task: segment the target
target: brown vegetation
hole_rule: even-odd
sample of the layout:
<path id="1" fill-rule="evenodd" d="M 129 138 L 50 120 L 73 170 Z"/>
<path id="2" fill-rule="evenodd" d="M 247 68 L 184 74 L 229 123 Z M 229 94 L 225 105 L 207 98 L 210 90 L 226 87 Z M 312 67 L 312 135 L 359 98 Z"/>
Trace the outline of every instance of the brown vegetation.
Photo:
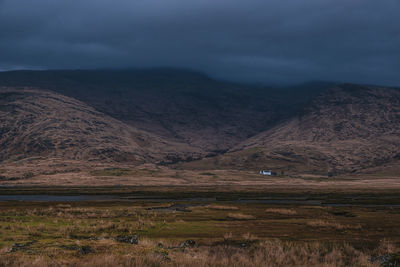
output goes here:
<path id="1" fill-rule="evenodd" d="M 203 206 L 196 202 L 183 202 L 189 211 L 154 209 L 162 207 L 169 207 L 173 204 L 147 201 L 124 201 L 76 202 L 66 203 L 34 202 L 0 202 L 0 266 L 255 266 L 345 266 L 379 266 L 380 256 L 399 252 L 400 236 L 397 230 L 400 220 L 400 213 L 394 207 L 334 207 L 291 205 L 280 206 L 256 203 L 227 203 L 213 202 Z M 138 236 L 138 244 L 125 242 L 133 236 Z M 390 195 L 382 195 L 382 199 L 388 200 Z M 339 195 L 333 196 L 338 201 Z M 384 221 L 380 218 L 391 218 Z"/>
<path id="2" fill-rule="evenodd" d="M 235 206 L 226 205 L 222 205 L 215 204 L 207 206 L 209 209 L 220 210 L 238 210 L 239 208 Z"/>
<path id="3" fill-rule="evenodd" d="M 174 141 L 168 141 L 156 135 L 145 132 L 102 113 L 82 102 L 75 99 L 51 92 L 29 88 L 16 88 L 0 87 L 0 145 L 2 149 L 0 160 L 12 161 L 35 158 L 68 160 L 114 162 L 128 162 L 132 165 L 150 162 L 168 162 L 170 158 L 184 158 L 188 156 L 195 157 L 196 150 L 185 144 Z M 59 172 L 53 169 L 43 170 L 42 175 L 49 175 Z M 33 177 L 38 170 L 34 172 L 26 172 L 23 178 L 27 179 Z M 72 171 L 77 170 L 71 166 L 65 166 Z"/>
<path id="4" fill-rule="evenodd" d="M 265 212 L 271 213 L 275 213 L 285 215 L 296 215 L 297 213 L 296 211 L 292 209 L 278 208 L 270 208 L 265 210 L 267 211 Z"/>
<path id="5" fill-rule="evenodd" d="M 255 217 L 251 215 L 240 213 L 229 213 L 227 216 L 228 218 L 240 220 L 248 220 L 255 219 Z"/>
<path id="6" fill-rule="evenodd" d="M 193 266 L 221 266 L 225 267 L 236 266 L 253 266 L 257 267 L 266 266 L 379 266 L 379 264 L 369 262 L 369 256 L 349 245 L 339 246 L 330 246 L 318 243 L 293 244 L 289 242 L 283 242 L 271 240 L 258 244 L 256 248 L 244 249 L 228 246 L 202 247 L 183 251 L 176 250 L 166 255 L 151 248 L 148 253 L 137 255 L 137 248 L 131 253 L 121 255 L 110 253 L 105 253 L 69 259 L 61 258 L 56 256 L 38 255 L 17 255 L 4 254 L 0 255 L 0 266 L 30 266 L 34 267 L 67 266 L 105 266 L 109 267 L 122 266 Z"/>
<path id="7" fill-rule="evenodd" d="M 310 102 L 299 115 L 294 117 L 252 137 L 231 149 L 226 153 L 216 158 L 210 158 L 204 159 L 199 162 L 187 163 L 188 167 L 197 168 L 206 165 L 208 169 L 219 168 L 233 168 L 258 170 L 266 167 L 280 173 L 289 174 L 307 173 L 334 177 L 339 175 L 360 173 L 365 174 L 380 174 L 397 176 L 400 171 L 399 167 L 400 143 L 400 91 L 396 89 L 351 85 L 341 85 L 324 92 Z"/>
<path id="8" fill-rule="evenodd" d="M 85 169 L 97 176 L 128 176 L 132 173 L 121 171 L 127 166 L 116 166 L 120 171 L 103 172 L 97 168 L 96 163 L 127 163 L 129 168 L 145 163 L 173 164 L 173 168 L 190 170 L 198 169 L 197 178 L 212 181 L 216 183 L 224 181 L 215 170 L 234 169 L 257 171 L 266 167 L 275 171 L 280 175 L 313 175 L 334 177 L 352 174 L 398 176 L 399 170 L 400 92 L 395 89 L 345 84 L 323 90 L 324 84 L 313 92 L 304 87 L 288 94 L 283 92 L 244 88 L 215 81 L 200 74 L 183 72 L 177 72 L 173 79 L 179 89 L 165 90 L 167 75 L 152 87 L 147 86 L 160 78 L 158 71 L 149 73 L 145 78 L 133 71 L 131 77 L 126 73 L 102 72 L 108 82 L 105 87 L 96 83 L 98 72 L 78 72 L 65 72 L 24 73 L 18 80 L 18 73 L 1 73 L 0 83 L 9 87 L 0 87 L 0 145 L 2 149 L 0 160 L 18 164 L 40 160 L 77 160 L 84 166 L 67 166 L 63 169 L 52 169 L 26 170 L 17 176 L 0 175 L 0 181 L 23 182 L 36 177 L 53 176 L 65 177 Z M 75 81 L 66 87 L 64 75 Z M 145 80 L 147 93 L 138 89 Z M 175 172 L 174 177 L 178 180 L 184 179 L 180 172 Z M 36 89 L 14 85 L 37 85 Z M 112 83 L 118 88 L 118 94 L 114 93 Z M 81 79 L 82 74 L 88 75 L 86 82 Z M 206 86 L 212 93 L 207 93 L 202 86 Z M 201 84 L 202 91 L 196 88 Z M 55 93 L 48 89 L 60 91 Z M 265 98 L 269 103 L 266 107 Z"/>

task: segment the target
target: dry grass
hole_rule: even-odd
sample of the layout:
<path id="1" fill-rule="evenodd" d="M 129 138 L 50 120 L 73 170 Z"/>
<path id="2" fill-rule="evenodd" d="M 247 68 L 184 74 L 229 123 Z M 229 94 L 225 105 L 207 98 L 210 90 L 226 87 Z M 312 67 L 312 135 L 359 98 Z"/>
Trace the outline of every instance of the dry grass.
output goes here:
<path id="1" fill-rule="evenodd" d="M 221 205 L 211 205 L 207 206 L 207 208 L 215 210 L 238 210 L 239 208 L 235 206 Z"/>
<path id="2" fill-rule="evenodd" d="M 160 203 L 124 201 L 120 202 L 88 202 L 64 204 L 50 203 L 0 203 L 0 266 L 130 266 L 329 266 L 374 266 L 367 261 L 370 256 L 377 256 L 398 252 L 400 237 L 397 231 L 400 219 L 400 213 L 395 208 L 345 207 L 325 207 L 317 209 L 306 206 L 250 203 L 214 202 L 207 206 L 194 206 L 191 212 L 177 212 L 153 211 L 153 207 L 160 207 Z M 117 241 L 114 237 L 138 235 L 139 245 L 128 244 Z M 15 243 L 26 244 L 32 241 L 37 241 L 25 248 L 12 253 L 6 253 Z M 83 256 L 76 248 L 90 246 L 94 252 Z M 198 246 L 182 248 L 181 243 L 189 239 L 194 240 Z M 356 215 L 349 217 L 343 216 L 350 211 Z M 346 244 L 358 244 L 356 249 Z M 169 207 L 172 203 L 168 202 L 161 206 Z M 384 240 L 377 249 L 378 240 Z M 382 220 L 378 218 L 390 218 L 390 220 Z M 310 243 L 312 239 L 320 242 Z M 75 249 L 67 248 L 75 245 Z"/>
<path id="3" fill-rule="evenodd" d="M 250 220 L 255 219 L 255 217 L 251 215 L 240 213 L 228 213 L 227 217 L 232 219 L 243 220 Z"/>
<path id="4" fill-rule="evenodd" d="M 249 232 L 244 234 L 242 235 L 244 236 L 242 236 L 244 240 L 251 241 L 258 240 L 258 237 L 255 235 Z"/>
<path id="5" fill-rule="evenodd" d="M 228 232 L 230 233 L 224 233 L 223 236 L 224 240 L 228 240 L 232 239 L 233 235 L 232 232 Z"/>
<path id="6" fill-rule="evenodd" d="M 297 213 L 294 209 L 278 208 L 268 208 L 270 209 L 266 209 L 266 212 L 270 213 L 274 213 L 284 215 L 296 215 Z"/>
<path id="7" fill-rule="evenodd" d="M 250 249 L 245 249 L 229 246 L 200 247 L 184 250 L 159 250 L 151 248 L 155 243 L 146 243 L 147 248 L 144 247 L 122 253 L 115 254 L 113 253 L 93 254 L 82 257 L 66 258 L 55 257 L 48 255 L 27 255 L 5 254 L 0 254 L 0 266 L 27 266 L 31 267 L 76 266 L 104 266 L 108 267 L 129 266 L 185 266 L 189 267 L 214 266 L 228 267 L 233 266 L 337 266 L 379 266 L 368 261 L 369 256 L 349 245 L 337 246 L 331 246 L 320 243 L 307 243 L 299 244 L 270 240 L 258 244 Z"/>
<path id="8" fill-rule="evenodd" d="M 53 159 L 37 159 L 30 163 L 26 161 L 22 162 L 7 162 L 2 167 L 3 172 L 1 175 L 9 178 L 18 176 L 19 180 L 1 180 L 0 185 L 49 186 L 113 186 L 117 185 L 134 186 L 164 186 L 169 189 L 171 185 L 180 186 L 185 186 L 185 191 L 190 190 L 194 191 L 206 189 L 211 191 L 216 190 L 228 190 L 243 191 L 251 190 L 275 191 L 300 191 L 304 192 L 339 191 L 368 190 L 372 192 L 379 190 L 398 190 L 400 186 L 399 174 L 386 175 L 378 177 L 367 175 L 348 177 L 335 177 L 335 179 L 329 179 L 322 177 L 310 179 L 303 176 L 299 173 L 290 177 L 290 185 L 281 177 L 262 177 L 254 171 L 230 170 L 212 170 L 213 176 L 202 175 L 202 170 L 186 169 L 171 169 L 167 167 L 146 166 L 144 171 L 141 166 L 116 163 L 112 165 L 100 162 L 93 162 Z M 129 175 L 112 176 L 98 176 L 92 174 L 93 170 L 103 170 L 108 168 L 129 169 Z M 44 172 L 55 168 L 60 170 L 56 173 L 49 175 L 40 174 Z M 23 178 L 24 174 L 30 172 L 39 173 L 33 177 Z M 81 171 L 68 173 L 63 171 L 73 168 Z M 157 168 L 155 172 L 153 168 Z"/>
<path id="9" fill-rule="evenodd" d="M 398 253 L 400 248 L 392 241 L 386 238 L 383 238 L 379 243 L 379 245 L 376 251 L 377 254 L 382 255 L 396 253 Z"/>

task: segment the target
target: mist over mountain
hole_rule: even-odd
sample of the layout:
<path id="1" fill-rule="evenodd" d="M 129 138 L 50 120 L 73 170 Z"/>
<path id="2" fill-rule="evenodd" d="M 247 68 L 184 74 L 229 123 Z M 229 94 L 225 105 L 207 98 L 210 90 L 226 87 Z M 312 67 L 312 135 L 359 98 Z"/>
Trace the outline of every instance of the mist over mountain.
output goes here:
<path id="1" fill-rule="evenodd" d="M 219 78 L 252 83 L 253 82 L 293 84 L 316 79 L 341 82 L 364 83 L 394 86 L 400 84 L 398 72 L 400 68 L 399 10 L 400 4 L 397 0 L 376 1 L 372 0 L 313 0 L 301 1 L 219 0 L 186 1 L 174 0 L 121 1 L 115 2 L 100 0 L 72 1 L 25 0 L 1 0 L 0 5 L 0 70 L 30 69 L 119 68 L 135 67 L 142 68 L 165 66 L 197 69 Z"/>

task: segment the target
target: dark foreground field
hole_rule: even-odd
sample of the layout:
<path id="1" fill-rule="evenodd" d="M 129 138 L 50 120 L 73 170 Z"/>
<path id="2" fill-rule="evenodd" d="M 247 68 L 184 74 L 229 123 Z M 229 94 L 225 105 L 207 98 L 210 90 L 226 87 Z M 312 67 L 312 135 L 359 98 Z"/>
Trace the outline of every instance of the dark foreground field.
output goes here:
<path id="1" fill-rule="evenodd" d="M 398 266 L 400 248 L 400 197 L 396 192 L 360 193 L 310 193 L 306 194 L 270 192 L 200 192 L 203 190 L 173 190 L 166 188 L 139 190 L 101 188 L 90 190 L 86 188 L 20 189 L 2 188 L 2 197 L 21 194 L 39 197 L 46 201 L 0 201 L 0 266 L 381 266 Z M 90 194 L 98 200 L 61 202 L 44 195 L 46 193 L 59 196 Z M 110 195 L 104 196 L 106 190 Z"/>

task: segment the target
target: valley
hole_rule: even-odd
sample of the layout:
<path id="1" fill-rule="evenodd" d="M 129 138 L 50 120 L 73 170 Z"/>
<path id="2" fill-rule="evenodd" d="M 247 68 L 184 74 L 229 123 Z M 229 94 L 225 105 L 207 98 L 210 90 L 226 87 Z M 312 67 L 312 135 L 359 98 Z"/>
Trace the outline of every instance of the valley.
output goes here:
<path id="1" fill-rule="evenodd" d="M 363 85 L 316 82 L 284 87 L 239 84 L 215 80 L 201 73 L 172 69 L 145 70 L 25 71 L 0 72 L 0 266 L 266 266 L 390 266 L 399 262 L 400 186 L 400 89 Z M 275 175 L 260 175 L 259 170 L 271 170 Z"/>
<path id="2" fill-rule="evenodd" d="M 28 165 L 31 160 L 50 165 L 65 160 L 92 168 L 97 164 L 106 164 L 118 167 L 136 167 L 142 165 L 167 166 L 174 170 L 235 170 L 255 172 L 261 169 L 272 169 L 282 175 L 315 175 L 323 177 L 363 175 L 375 175 L 392 176 L 399 173 L 400 137 L 400 94 L 398 89 L 347 84 L 311 83 L 283 88 L 238 84 L 215 80 L 203 74 L 189 71 L 170 69 L 154 69 L 148 70 L 100 71 L 21 71 L 0 73 L 1 99 L 1 157 L 11 164 Z"/>

